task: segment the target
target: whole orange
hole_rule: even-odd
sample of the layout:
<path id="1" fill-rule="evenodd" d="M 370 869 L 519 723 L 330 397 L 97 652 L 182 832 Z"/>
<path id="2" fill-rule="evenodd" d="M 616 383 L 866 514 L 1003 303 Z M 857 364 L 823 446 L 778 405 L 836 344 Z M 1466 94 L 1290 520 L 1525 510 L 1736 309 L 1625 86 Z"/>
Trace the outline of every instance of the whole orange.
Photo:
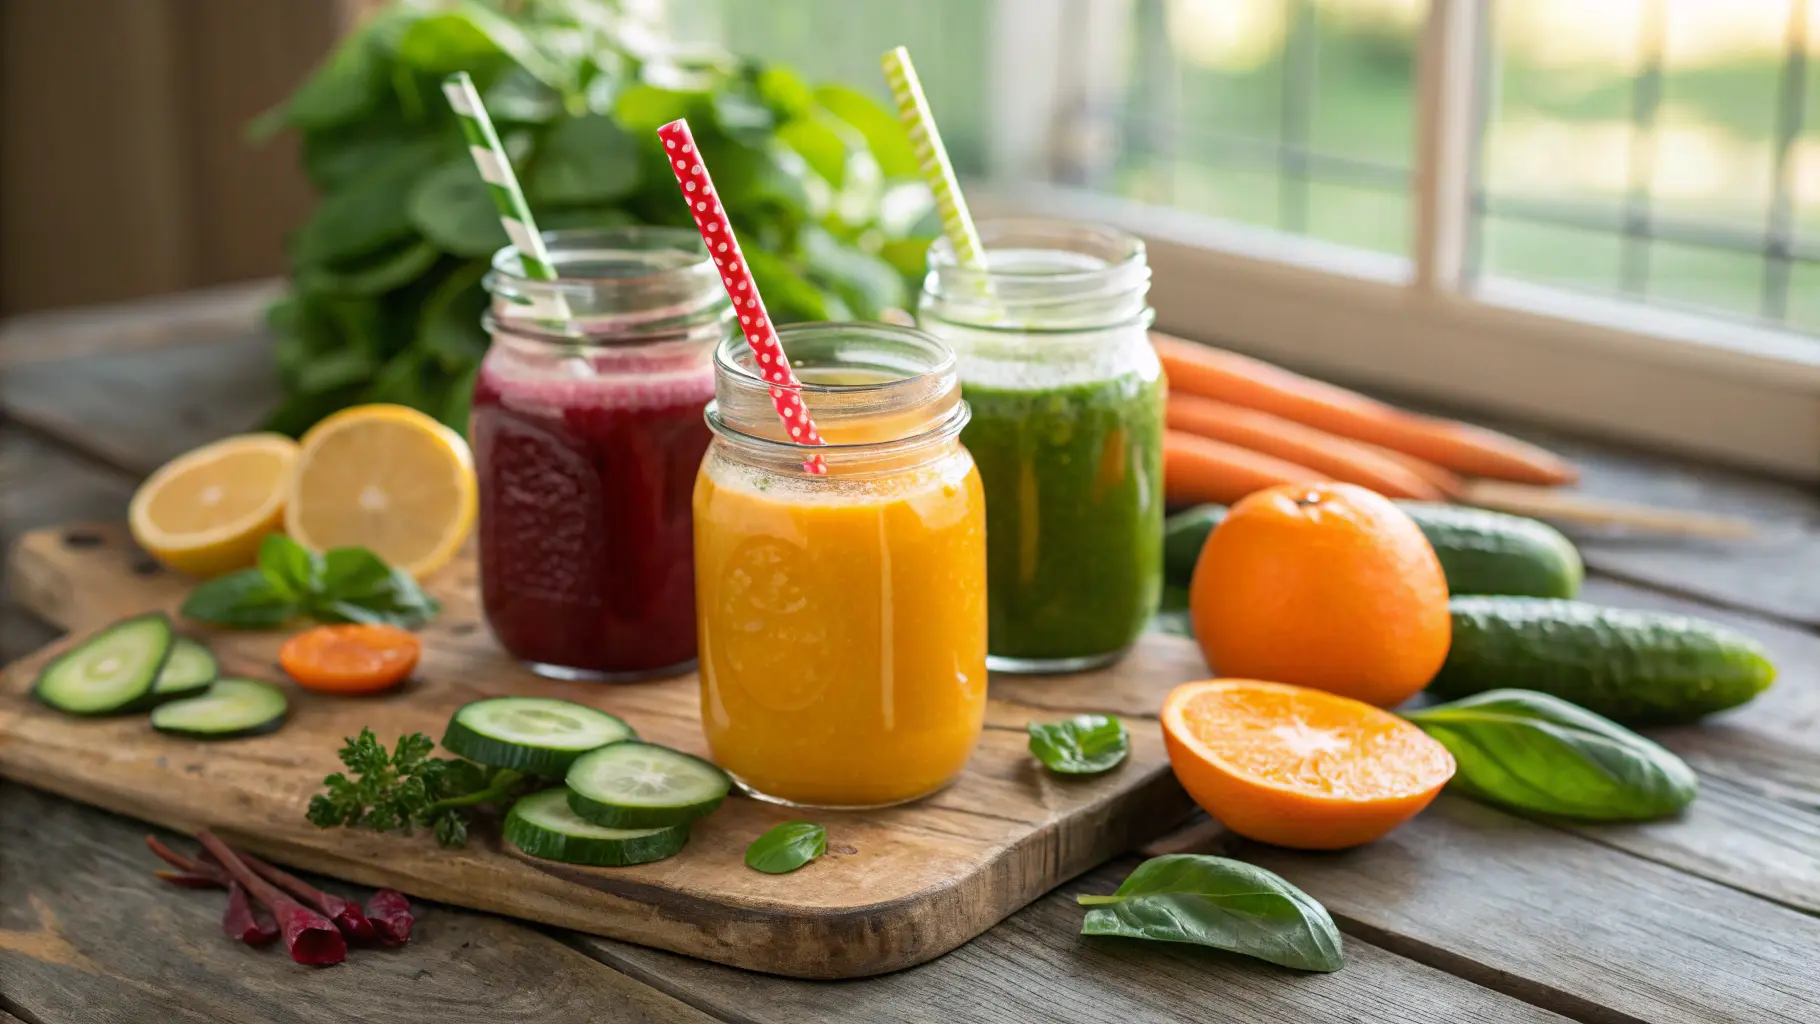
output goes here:
<path id="1" fill-rule="evenodd" d="M 1195 634 L 1208 660 L 1221 675 L 1273 681 L 1320 689 L 1382 707 L 1397 705 L 1422 689 L 1443 664 L 1452 636 L 1446 580 L 1434 551 L 1415 523 L 1388 499 L 1349 483 L 1278 486 L 1255 492 L 1234 506 L 1203 547 L 1191 584 L 1190 608 Z"/>

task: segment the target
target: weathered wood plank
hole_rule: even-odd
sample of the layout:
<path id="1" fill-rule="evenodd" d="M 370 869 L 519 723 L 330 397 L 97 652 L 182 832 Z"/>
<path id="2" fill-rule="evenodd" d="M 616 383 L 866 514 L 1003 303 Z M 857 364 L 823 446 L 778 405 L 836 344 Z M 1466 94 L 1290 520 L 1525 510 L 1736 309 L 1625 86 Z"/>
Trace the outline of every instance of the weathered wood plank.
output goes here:
<path id="1" fill-rule="evenodd" d="M 0 419 L 0 568 L 4 568 L 5 553 L 19 535 L 33 528 L 72 519 L 122 519 L 133 486 L 127 475 L 86 461 L 33 436 L 15 424 Z M 12 660 L 54 639 L 58 631 L 20 609 L 9 591 L 0 591 L 0 663 Z"/>
<path id="2" fill-rule="evenodd" d="M 255 428 L 278 402 L 269 337 L 259 332 L 230 339 L 89 360 L 15 367 L 0 375 L 0 406 L 6 414 L 106 463 L 142 476 L 174 456 L 207 440 Z"/>
<path id="3" fill-rule="evenodd" d="M 1820 495 L 1810 488 L 1746 472 L 1667 455 L 1624 450 L 1533 428 L 1516 427 L 1511 430 L 1571 457 L 1584 468 L 1579 489 L 1592 496 L 1746 519 L 1760 525 L 1760 536 L 1749 540 L 1709 541 L 1565 526 L 1593 571 L 1712 603 L 1757 612 L 1810 626 L 1820 626 Z"/>
<path id="4" fill-rule="evenodd" d="M 1724 778 L 1707 774 L 1701 778 L 1701 795 L 1683 815 L 1671 820 L 1630 824 L 1596 824 L 1554 823 L 1596 842 L 1811 913 L 1820 914 L 1820 814 L 1760 795 Z"/>
<path id="5" fill-rule="evenodd" d="M 1820 919 L 1446 794 L 1427 811 L 1380 842 L 1338 855 L 1305 854 L 1243 842 L 1232 855 L 1277 871 L 1324 903 L 1346 931 L 1400 954 L 1577 1019 L 1684 1024 L 1806 1024 L 1820 1001 Z"/>
<path id="6" fill-rule="evenodd" d="M 1138 861 L 1124 858 L 1056 890 L 972 942 L 933 962 L 891 975 L 855 981 L 809 984 L 733 972 L 672 954 L 608 940 L 576 936 L 577 948 L 721 1018 L 753 1024 L 799 1024 L 804 1021 L 851 1020 L 885 1024 L 943 1019 L 1015 1024 L 1032 1021 L 1139 1024 L 1218 1021 L 1234 1024 L 1302 1024 L 1390 1022 L 1401 1024 L 1564 1022 L 1564 1018 L 1451 977 L 1348 936 L 1345 944 L 1346 968 L 1332 975 L 1304 974 L 1202 948 L 1080 936 L 1079 892 L 1110 892 Z"/>
<path id="7" fill-rule="evenodd" d="M 345 964 L 330 971 L 297 966 L 278 946 L 258 951 L 229 941 L 219 930 L 220 894 L 171 889 L 148 874 L 158 864 L 142 847 L 146 827 L 14 785 L 0 782 L 0 986 L 23 1015 L 48 1024 L 96 1021 L 297 1022 L 370 1022 L 474 1024 L 503 1020 L 681 1022 L 708 1024 L 711 1018 L 530 928 L 485 915 L 422 903 L 412 943 L 401 950 L 355 949 Z M 366 894 L 325 880 L 324 887 L 351 897 Z"/>
<path id="8" fill-rule="evenodd" d="M 145 300 L 12 317 L 0 324 L 0 368 L 11 369 L 34 363 L 105 357 L 143 350 L 181 346 L 250 335 L 260 331 L 264 308 L 283 291 L 282 281 L 266 279 Z"/>

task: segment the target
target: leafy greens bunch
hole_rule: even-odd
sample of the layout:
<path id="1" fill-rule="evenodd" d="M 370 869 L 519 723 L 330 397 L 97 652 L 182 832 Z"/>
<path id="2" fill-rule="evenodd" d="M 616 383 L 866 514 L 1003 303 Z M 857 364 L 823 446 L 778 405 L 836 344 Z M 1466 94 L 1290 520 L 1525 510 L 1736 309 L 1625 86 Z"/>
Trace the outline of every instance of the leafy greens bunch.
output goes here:
<path id="1" fill-rule="evenodd" d="M 421 409 L 464 432 L 473 380 L 488 340 L 479 322 L 486 300 L 481 284 L 491 254 L 508 241 L 439 88 L 446 74 L 467 70 L 483 95 L 542 229 L 691 224 L 653 133 L 661 124 L 687 116 L 772 313 L 779 320 L 865 319 L 904 305 L 937 225 L 906 133 L 893 115 L 861 92 L 838 84 L 811 88 L 788 69 L 717 55 L 681 57 L 608 0 L 392 0 L 352 33 L 288 100 L 253 123 L 255 138 L 293 127 L 301 133 L 303 166 L 322 198 L 312 217 L 288 240 L 293 292 L 268 312 L 286 397 L 270 426 L 294 435 L 341 406 L 392 401 Z"/>

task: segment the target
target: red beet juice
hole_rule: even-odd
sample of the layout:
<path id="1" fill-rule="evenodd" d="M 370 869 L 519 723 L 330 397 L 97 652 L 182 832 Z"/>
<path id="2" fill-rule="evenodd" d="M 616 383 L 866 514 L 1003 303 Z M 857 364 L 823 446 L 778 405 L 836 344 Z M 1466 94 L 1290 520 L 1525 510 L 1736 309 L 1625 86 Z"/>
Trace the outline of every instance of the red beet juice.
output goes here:
<path id="1" fill-rule="evenodd" d="M 529 358 L 515 338 L 502 332 L 496 335 L 474 392 L 471 431 L 480 488 L 480 558 L 483 605 L 489 625 L 505 649 L 540 673 L 563 678 L 629 678 L 685 668 L 696 656 L 691 507 L 694 478 L 711 436 L 702 415 L 714 385 L 711 366 L 697 345 L 563 358 Z"/>

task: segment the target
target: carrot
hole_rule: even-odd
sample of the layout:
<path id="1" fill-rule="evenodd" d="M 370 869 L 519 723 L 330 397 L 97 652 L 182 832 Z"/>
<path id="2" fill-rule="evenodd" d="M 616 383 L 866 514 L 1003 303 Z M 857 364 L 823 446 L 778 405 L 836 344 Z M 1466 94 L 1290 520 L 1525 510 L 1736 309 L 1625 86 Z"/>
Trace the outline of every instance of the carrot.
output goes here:
<path id="1" fill-rule="evenodd" d="M 1450 500 L 1457 500 L 1466 492 L 1466 484 L 1457 474 L 1426 460 L 1387 448 L 1361 441 L 1353 441 L 1361 447 L 1370 450 L 1403 466 Z"/>
<path id="2" fill-rule="evenodd" d="M 1445 496 L 1409 469 L 1363 445 L 1267 413 L 1185 393 L 1174 393 L 1167 398 L 1167 426 L 1283 459 L 1327 475 L 1332 480 L 1364 486 L 1387 497 L 1439 501 Z"/>
<path id="3" fill-rule="evenodd" d="M 1492 431 L 1452 421 L 1418 415 L 1340 388 L 1240 355 L 1178 339 L 1152 335 L 1172 389 L 1270 413 L 1350 439 L 1372 443 L 1428 461 L 1458 473 L 1526 483 L 1552 485 L 1574 482 L 1578 473 L 1571 464 L 1544 449 Z"/>
<path id="4" fill-rule="evenodd" d="M 421 643 L 414 634 L 393 626 L 374 624 L 350 624 L 317 627 L 292 636 L 282 646 L 278 655 L 282 669 L 306 689 L 333 694 L 365 694 L 385 690 L 405 680 L 417 664 Z"/>
<path id="5" fill-rule="evenodd" d="M 1284 483 L 1318 482 L 1325 479 L 1321 473 L 1300 465 L 1223 442 L 1172 429 L 1164 434 L 1164 492 L 1166 501 L 1174 505 L 1211 502 L 1230 505 L 1254 491 Z"/>

